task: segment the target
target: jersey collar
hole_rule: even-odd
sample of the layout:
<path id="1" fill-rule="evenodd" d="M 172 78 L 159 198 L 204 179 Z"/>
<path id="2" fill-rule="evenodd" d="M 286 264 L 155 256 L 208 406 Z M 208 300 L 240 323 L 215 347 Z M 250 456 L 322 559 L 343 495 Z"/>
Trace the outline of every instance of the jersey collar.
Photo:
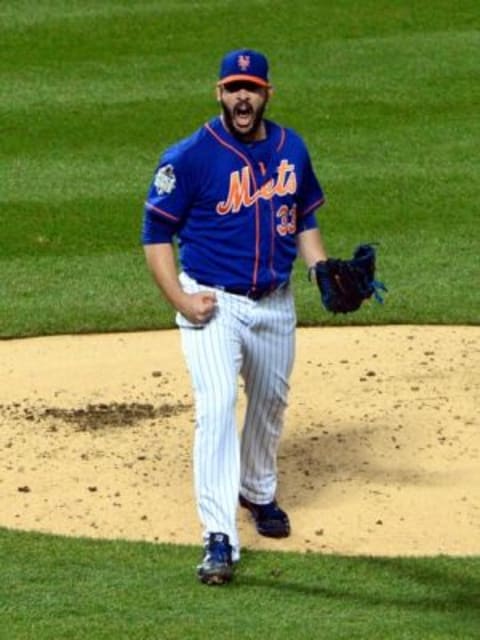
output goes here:
<path id="1" fill-rule="evenodd" d="M 249 154 L 249 150 L 252 146 L 251 144 L 243 143 L 241 142 L 227 130 L 226 130 L 220 117 L 219 116 L 214 118 L 207 123 L 219 138 L 226 144 L 234 147 L 243 154 Z M 266 128 L 267 137 L 266 139 L 252 144 L 260 144 L 268 142 L 278 151 L 280 150 L 285 138 L 285 131 L 283 128 L 269 120 L 264 120 Z"/>

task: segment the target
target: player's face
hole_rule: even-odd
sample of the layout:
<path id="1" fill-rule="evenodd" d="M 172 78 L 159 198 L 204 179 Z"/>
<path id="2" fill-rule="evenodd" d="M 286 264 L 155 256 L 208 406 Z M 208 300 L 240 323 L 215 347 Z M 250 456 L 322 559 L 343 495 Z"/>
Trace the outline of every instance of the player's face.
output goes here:
<path id="1" fill-rule="evenodd" d="M 254 83 L 242 80 L 226 84 L 218 88 L 217 97 L 222 106 L 224 122 L 231 133 L 242 141 L 249 142 L 263 138 L 264 133 L 263 128 L 263 114 L 270 95 L 270 90 Z"/>

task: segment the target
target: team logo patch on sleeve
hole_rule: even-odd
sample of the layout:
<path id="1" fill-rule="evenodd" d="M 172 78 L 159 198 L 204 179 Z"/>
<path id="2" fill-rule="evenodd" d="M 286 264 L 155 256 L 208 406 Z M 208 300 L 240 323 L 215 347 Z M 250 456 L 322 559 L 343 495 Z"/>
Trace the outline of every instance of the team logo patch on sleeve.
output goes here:
<path id="1" fill-rule="evenodd" d="M 176 179 L 173 166 L 169 164 L 160 168 L 157 172 L 154 179 L 154 184 L 158 194 L 161 195 L 165 194 L 169 194 L 175 189 L 176 183 Z"/>

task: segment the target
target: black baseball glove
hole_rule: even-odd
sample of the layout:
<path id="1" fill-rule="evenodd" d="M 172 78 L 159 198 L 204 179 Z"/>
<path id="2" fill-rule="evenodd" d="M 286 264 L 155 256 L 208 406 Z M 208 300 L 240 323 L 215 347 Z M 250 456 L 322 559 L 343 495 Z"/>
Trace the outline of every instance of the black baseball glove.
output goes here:
<path id="1" fill-rule="evenodd" d="M 376 254 L 373 245 L 366 244 L 358 246 L 351 259 L 347 260 L 330 258 L 325 261 L 320 261 L 310 268 L 308 273 L 309 281 L 314 272 L 324 308 L 334 313 L 346 313 L 356 311 L 362 305 L 363 301 L 369 298 L 373 295 L 377 301 L 384 302 L 379 291 L 387 291 L 385 285 L 375 279 Z"/>

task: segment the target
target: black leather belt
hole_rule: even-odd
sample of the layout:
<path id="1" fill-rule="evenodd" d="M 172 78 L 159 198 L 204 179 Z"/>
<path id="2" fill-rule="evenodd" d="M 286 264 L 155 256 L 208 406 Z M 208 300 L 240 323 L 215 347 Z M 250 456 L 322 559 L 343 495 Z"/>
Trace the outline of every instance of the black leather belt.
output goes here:
<path id="1" fill-rule="evenodd" d="M 251 288 L 247 289 L 226 287 L 217 285 L 211 285 L 204 282 L 198 282 L 205 286 L 210 286 L 221 290 L 231 294 L 243 296 L 253 300 L 257 301 L 274 293 L 280 290 L 284 289 L 288 287 L 289 282 L 282 283 L 278 287 L 262 288 Z"/>
<path id="2" fill-rule="evenodd" d="M 275 291 L 275 289 L 255 289 L 253 288 L 248 290 L 225 287 L 224 286 L 223 291 L 229 293 L 246 297 L 255 301 L 257 301 L 269 295 Z"/>

